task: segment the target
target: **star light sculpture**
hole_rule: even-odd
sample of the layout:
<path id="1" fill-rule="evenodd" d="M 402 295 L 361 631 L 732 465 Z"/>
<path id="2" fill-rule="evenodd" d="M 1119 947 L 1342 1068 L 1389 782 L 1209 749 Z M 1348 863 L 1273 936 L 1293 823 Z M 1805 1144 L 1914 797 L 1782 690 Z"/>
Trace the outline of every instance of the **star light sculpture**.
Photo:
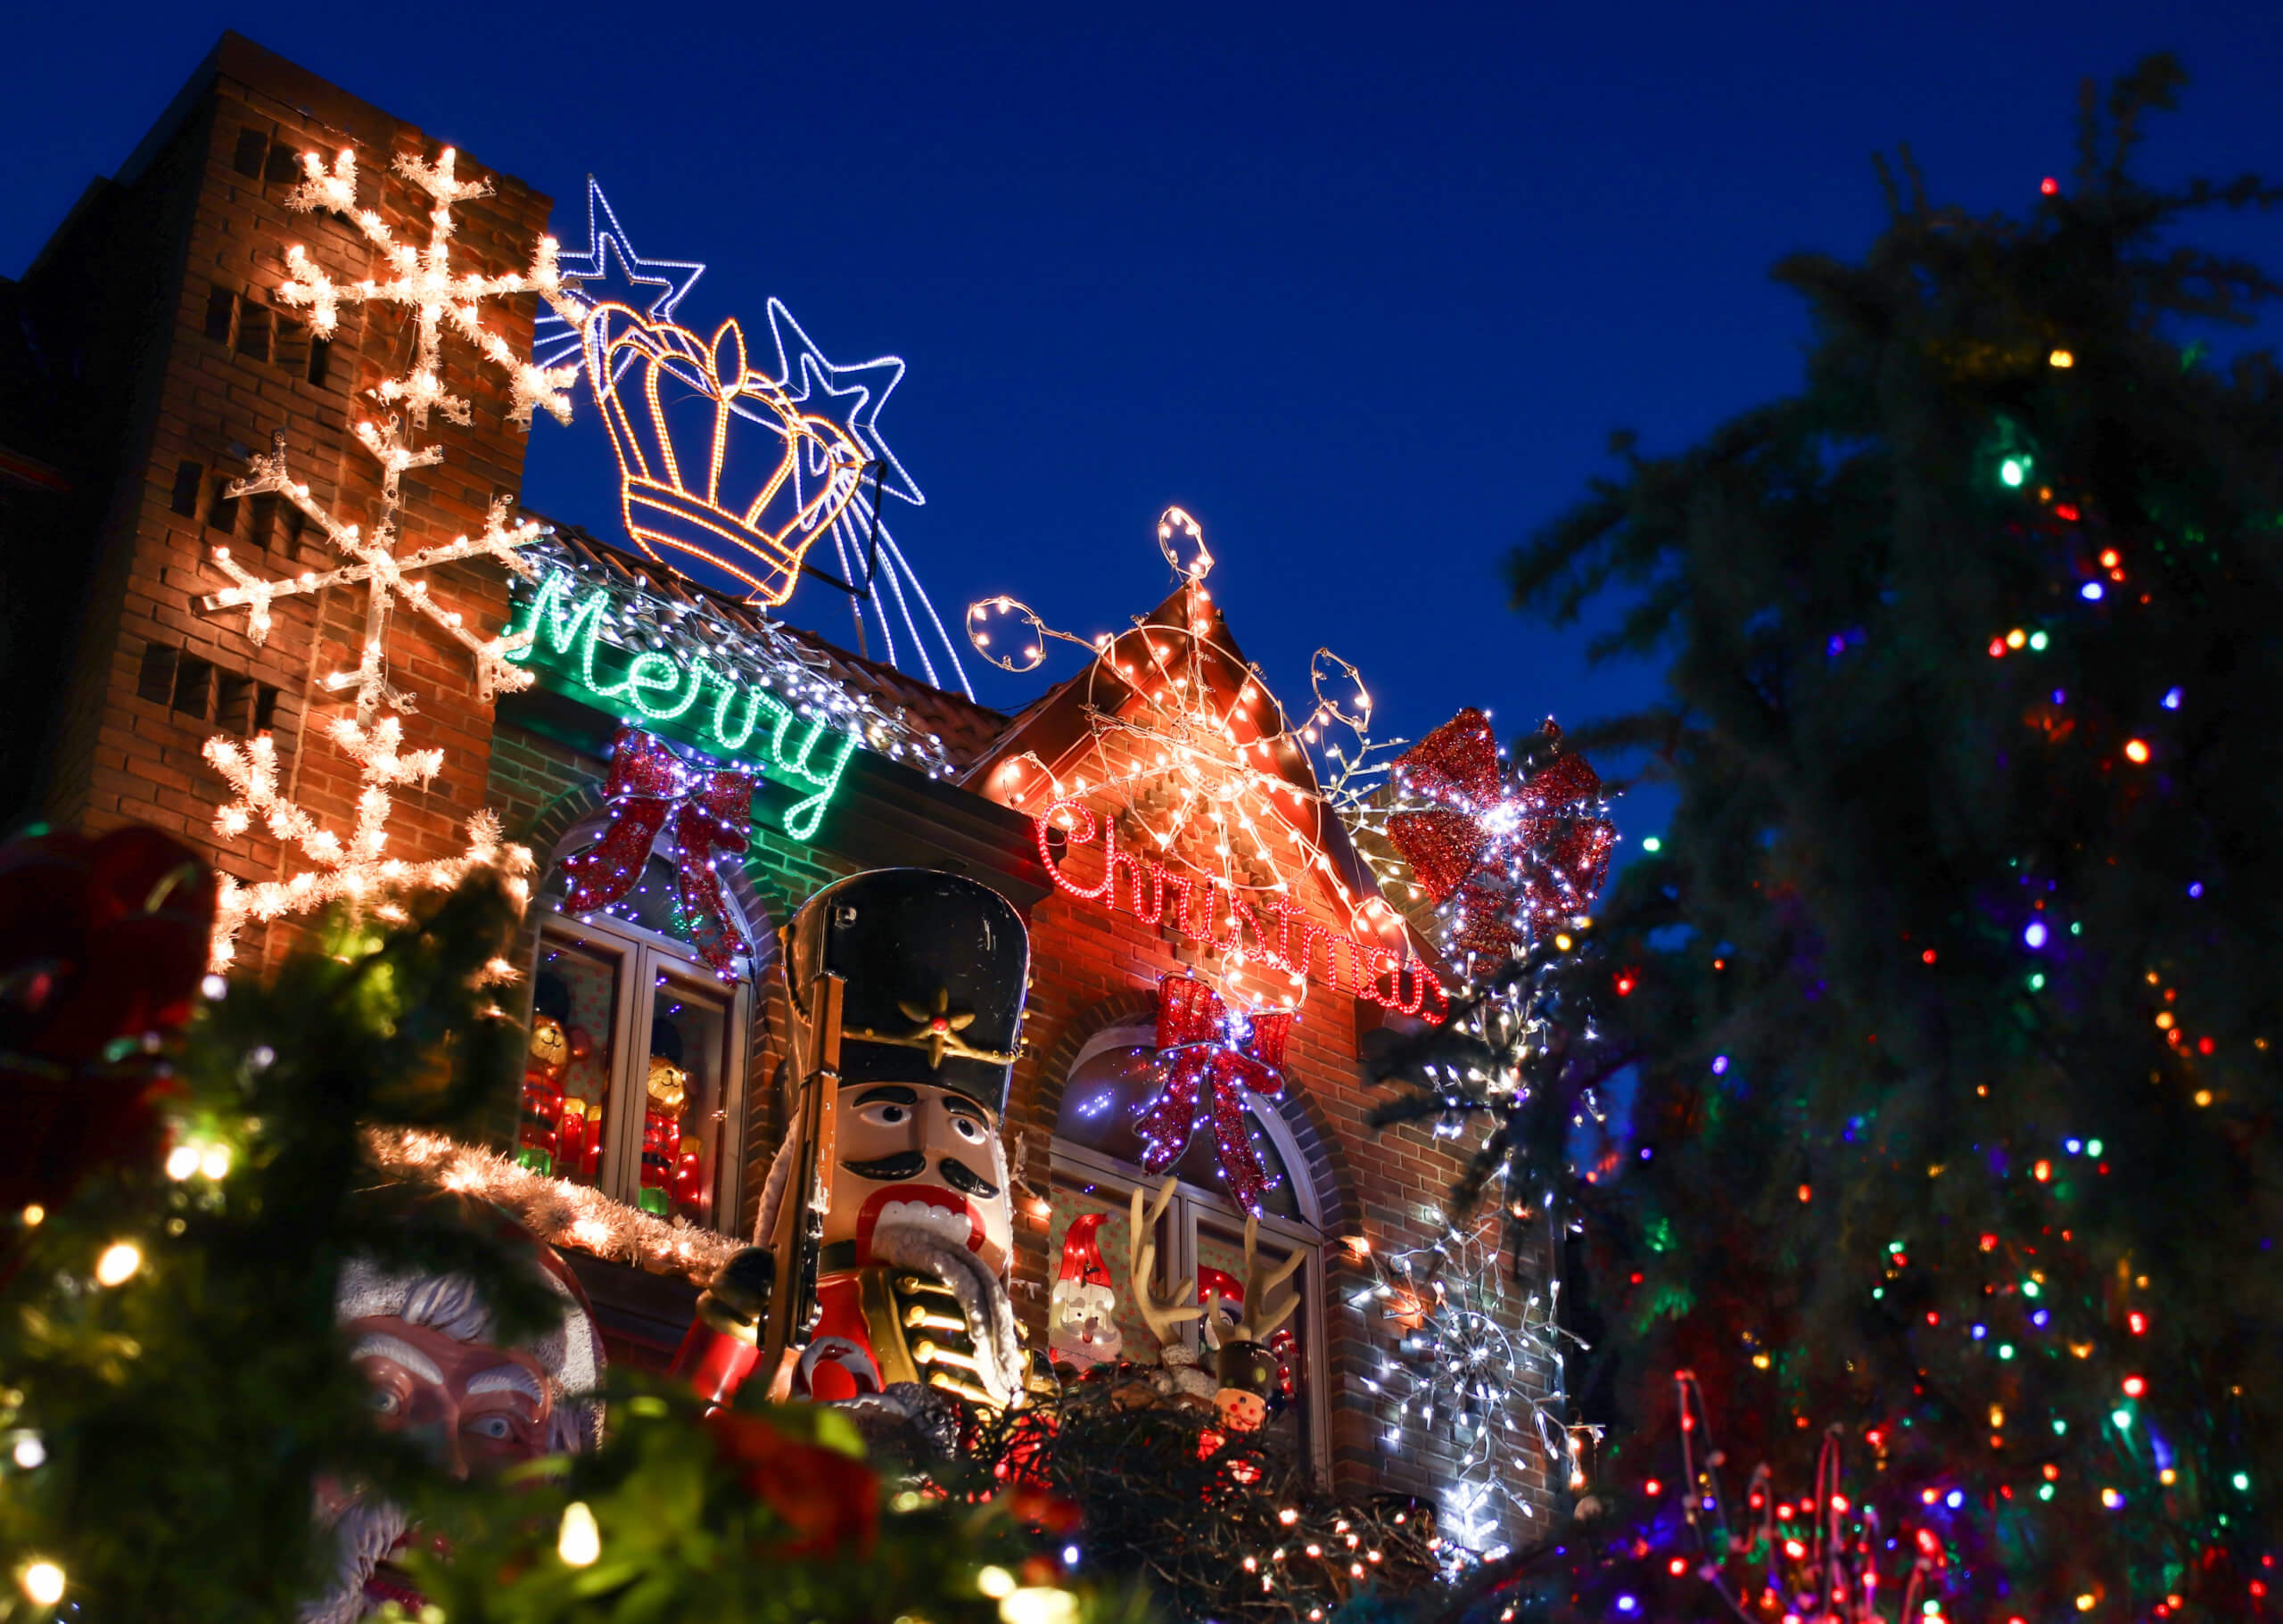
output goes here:
<path id="1" fill-rule="evenodd" d="M 1355 669 L 1321 649 L 1315 663 L 1319 704 L 1302 728 L 1293 728 L 1257 665 L 1245 661 L 1231 643 L 1205 581 L 1215 563 L 1196 519 L 1177 506 L 1165 510 L 1156 529 L 1158 547 L 1183 583 L 1173 624 L 1137 616 L 1130 631 L 1089 639 L 1051 628 L 1027 605 L 1004 595 L 977 601 L 967 613 L 968 640 L 991 663 L 1018 674 L 1039 668 L 1052 640 L 1087 648 L 1092 662 L 1083 678 L 1091 746 L 1067 782 L 1028 751 L 1005 764 L 1026 779 L 1013 787 L 1015 804 L 1041 809 L 1072 797 L 1100 794 L 1119 805 L 1121 820 L 1140 828 L 1145 853 L 1194 880 L 1204 896 L 1224 894 L 1267 922 L 1298 911 L 1295 894 L 1311 875 L 1321 877 L 1354 927 L 1378 901 L 1355 895 L 1317 836 L 1320 808 L 1332 801 L 1306 750 L 1334 721 L 1356 721 L 1323 697 L 1326 672 Z M 1295 1010 L 1306 993 L 1299 969 L 1234 945 L 1219 974 L 1219 987 L 1240 1010 Z M 1363 726 L 1368 726 L 1369 697 L 1357 680 L 1354 697 Z"/>
<path id="2" fill-rule="evenodd" d="M 891 355 L 855 363 L 835 363 L 808 335 L 780 301 L 771 296 L 766 308 L 778 360 L 772 383 L 794 408 L 832 419 L 861 450 L 865 466 L 853 493 L 820 504 L 833 514 L 827 528 L 839 570 L 838 583 L 852 595 L 860 652 L 864 652 L 867 608 L 887 664 L 902 667 L 910 659 L 931 685 L 975 694 L 960 657 L 915 572 L 890 531 L 884 507 L 889 498 L 917 507 L 926 497 L 888 447 L 877 425 L 878 415 L 904 375 L 905 362 Z M 585 315 L 605 302 L 617 302 L 661 321 L 668 319 L 706 267 L 692 262 L 647 259 L 636 252 L 598 184 L 589 177 L 589 250 L 561 256 L 561 286 L 539 325 L 535 351 L 546 364 L 580 360 Z M 817 499 L 820 487 L 848 476 L 820 450 L 802 460 L 795 472 L 795 504 L 804 507 Z M 729 408 L 738 417 L 767 427 L 766 407 L 739 400 Z M 636 359 L 622 351 L 611 365 L 614 384 Z M 698 394 L 707 393 L 703 379 L 676 374 Z"/>

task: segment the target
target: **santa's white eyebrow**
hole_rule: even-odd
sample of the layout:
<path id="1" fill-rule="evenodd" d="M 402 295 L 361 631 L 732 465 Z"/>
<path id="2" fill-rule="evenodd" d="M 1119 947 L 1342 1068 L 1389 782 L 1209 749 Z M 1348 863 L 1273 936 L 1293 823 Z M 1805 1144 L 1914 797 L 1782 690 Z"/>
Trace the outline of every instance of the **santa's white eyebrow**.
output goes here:
<path id="1" fill-rule="evenodd" d="M 483 1393 L 503 1391 L 521 1393 L 537 1405 L 545 1403 L 545 1396 L 538 1381 L 527 1369 L 516 1364 L 503 1364 L 482 1372 L 469 1380 L 463 1391 L 470 1397 Z"/>
<path id="2" fill-rule="evenodd" d="M 396 1364 L 415 1376 L 432 1384 L 441 1384 L 444 1377 L 438 1366 L 424 1354 L 399 1338 L 383 1333 L 365 1334 L 354 1346 L 350 1356 L 352 1363 L 367 1358 L 385 1358 Z"/>

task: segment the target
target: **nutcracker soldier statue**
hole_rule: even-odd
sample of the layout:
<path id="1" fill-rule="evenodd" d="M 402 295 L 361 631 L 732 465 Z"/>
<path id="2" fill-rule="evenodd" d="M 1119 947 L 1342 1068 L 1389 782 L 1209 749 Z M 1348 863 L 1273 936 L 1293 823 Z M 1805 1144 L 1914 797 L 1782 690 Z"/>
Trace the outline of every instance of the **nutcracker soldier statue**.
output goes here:
<path id="1" fill-rule="evenodd" d="M 722 1403 L 758 1370 L 773 1396 L 910 1410 L 939 1407 L 944 1397 L 997 1409 L 1019 1399 L 1026 1368 L 1007 1288 L 1013 1220 L 1001 1126 L 1028 980 L 1028 934 L 1016 909 L 996 892 L 973 879 L 931 870 L 901 868 L 859 874 L 818 892 L 785 927 L 781 957 L 792 1008 L 788 1070 L 796 1092 L 790 1131 L 763 1190 L 757 1245 L 735 1255 L 705 1294 L 674 1366 L 709 1402 Z"/>

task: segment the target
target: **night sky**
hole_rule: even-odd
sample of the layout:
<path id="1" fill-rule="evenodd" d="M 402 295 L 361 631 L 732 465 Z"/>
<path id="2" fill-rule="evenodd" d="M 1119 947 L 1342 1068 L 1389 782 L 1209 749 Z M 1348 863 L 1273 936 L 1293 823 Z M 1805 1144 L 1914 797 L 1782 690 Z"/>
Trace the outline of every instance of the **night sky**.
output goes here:
<path id="1" fill-rule="evenodd" d="M 2194 76 L 2182 112 L 2156 125 L 2145 168 L 2155 178 L 2283 169 L 2283 9 L 2269 4 L 1849 6 L 1820 4 L 1304 8 L 1076 7 L 1018 13 L 948 6 L 520 7 L 512 21 L 472 6 L 42 7 L 12 21 L 0 78 L 0 272 L 20 272 L 90 177 L 112 171 L 227 26 L 554 195 L 566 249 L 583 249 L 585 177 L 600 178 L 637 250 L 710 267 L 679 315 L 704 329 L 730 314 L 765 334 L 764 300 L 777 294 L 837 362 L 894 351 L 910 366 L 878 427 L 927 500 L 890 519 L 952 632 L 969 598 L 1006 590 L 1079 633 L 1120 627 L 1169 588 L 1150 526 L 1169 501 L 1198 514 L 1220 563 L 1212 582 L 1242 645 L 1289 703 L 1305 699 L 1309 654 L 1326 643 L 1360 667 L 1381 702 L 1380 733 L 1415 735 L 1467 703 L 1492 708 L 1503 731 L 1626 709 L 1654 694 L 1653 670 L 1586 667 L 1581 631 L 1553 631 L 1509 612 L 1496 566 L 1506 549 L 1578 496 L 1620 426 L 1666 449 L 1797 383 L 1803 320 L 1767 268 L 1791 250 L 1859 252 L 1883 222 L 1869 153 L 1909 142 L 1937 199 L 1982 210 L 2026 208 L 2043 176 L 2068 177 L 2076 86 L 2171 47 Z M 615 535 L 614 470 L 589 407 L 578 423 L 536 429 L 524 496 L 548 513 Z M 2283 218 L 2204 231 L 2283 267 Z M 787 614 L 848 642 L 845 603 L 811 585 Z M 1010 706 L 1040 687 L 968 661 L 981 697 Z M 1631 837 L 1654 831 L 1665 804 L 1645 794 L 1619 810 Z"/>

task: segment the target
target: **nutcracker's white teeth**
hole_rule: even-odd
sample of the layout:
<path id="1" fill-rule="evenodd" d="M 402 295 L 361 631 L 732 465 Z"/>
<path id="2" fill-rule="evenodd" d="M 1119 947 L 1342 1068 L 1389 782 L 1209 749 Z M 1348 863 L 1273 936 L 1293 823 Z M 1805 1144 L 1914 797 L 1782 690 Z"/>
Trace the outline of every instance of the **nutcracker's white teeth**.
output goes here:
<path id="1" fill-rule="evenodd" d="M 940 1186 L 908 1183 L 877 1190 L 867 1200 L 859 1216 L 856 1236 L 860 1264 L 871 1261 L 872 1237 L 881 1228 L 921 1232 L 943 1246 L 980 1253 L 986 1237 L 981 1214 L 967 1198 Z"/>
<path id="2" fill-rule="evenodd" d="M 926 1201 L 890 1201 L 881 1209 L 876 1228 L 920 1229 L 952 1247 L 968 1247 L 973 1224 L 966 1210 L 954 1210 Z"/>

